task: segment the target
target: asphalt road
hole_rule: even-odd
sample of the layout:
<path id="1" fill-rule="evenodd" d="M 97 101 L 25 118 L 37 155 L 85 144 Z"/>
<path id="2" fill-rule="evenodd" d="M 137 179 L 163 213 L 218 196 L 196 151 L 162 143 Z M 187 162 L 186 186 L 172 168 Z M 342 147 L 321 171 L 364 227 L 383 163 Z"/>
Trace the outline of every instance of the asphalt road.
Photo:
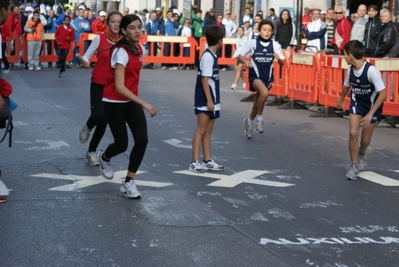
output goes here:
<path id="1" fill-rule="evenodd" d="M 148 118 L 149 142 L 144 160 L 136 179 L 142 194 L 142 200 L 129 200 L 118 190 L 127 166 L 128 154 L 119 155 L 112 160 L 115 177 L 111 182 L 101 177 L 98 167 L 90 167 L 83 158 L 88 145 L 79 143 L 78 133 L 89 114 L 89 98 L 90 70 L 78 69 L 67 70 L 65 77 L 60 80 L 57 69 L 44 69 L 40 71 L 14 70 L 5 76 L 14 87 L 13 99 L 20 105 L 14 113 L 15 126 L 11 150 L 5 143 L 0 145 L 0 167 L 3 172 L 1 180 L 12 190 L 7 202 L 0 205 L 0 266 L 268 266 L 361 267 L 396 266 L 399 258 L 399 160 L 398 129 L 377 127 L 367 154 L 368 166 L 357 181 L 345 181 L 346 167 L 349 163 L 348 140 L 348 120 L 340 118 L 313 118 L 307 109 L 288 110 L 267 106 L 264 113 L 264 134 L 257 134 L 249 141 L 244 135 L 243 118 L 249 115 L 251 103 L 239 101 L 248 95 L 244 90 L 229 90 L 234 76 L 234 71 L 221 72 L 221 89 L 222 109 L 221 118 L 217 120 L 212 137 L 212 158 L 226 167 L 225 171 L 193 175 L 187 171 L 191 158 L 191 139 L 197 123 L 192 107 L 196 71 L 142 70 L 139 96 L 158 108 L 157 117 Z M 99 147 L 104 150 L 113 139 L 108 129 Z M 130 140 L 128 152 L 134 143 Z"/>

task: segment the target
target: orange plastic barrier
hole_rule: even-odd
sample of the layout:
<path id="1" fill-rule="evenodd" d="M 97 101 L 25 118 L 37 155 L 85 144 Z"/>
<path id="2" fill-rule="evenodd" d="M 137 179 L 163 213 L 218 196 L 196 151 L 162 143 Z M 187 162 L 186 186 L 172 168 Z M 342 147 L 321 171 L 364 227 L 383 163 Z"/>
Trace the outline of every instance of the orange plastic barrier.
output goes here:
<path id="1" fill-rule="evenodd" d="M 290 62 L 288 68 L 288 96 L 291 100 L 308 102 L 309 103 L 317 103 L 318 101 L 319 85 L 320 87 L 319 80 L 320 62 L 319 57 L 320 55 L 316 53 L 310 53 L 304 52 L 302 53 L 292 53 L 290 58 Z"/>
<path id="2" fill-rule="evenodd" d="M 370 58 L 368 61 L 376 67 L 380 72 L 386 88 L 386 98 L 383 105 L 383 109 L 382 114 L 394 116 L 399 116 L 399 63 L 398 59 L 394 58 L 390 59 L 382 59 Z"/>
<path id="3" fill-rule="evenodd" d="M 79 49 L 79 53 L 82 57 L 84 55 L 85 51 L 84 52 L 85 46 L 85 42 L 88 41 L 92 41 L 97 35 L 98 34 L 90 33 L 82 33 L 80 36 Z M 97 60 L 97 56 L 94 54 L 90 59 L 89 61 L 92 62 L 96 62 Z"/>
<path id="4" fill-rule="evenodd" d="M 343 83 L 346 77 L 348 65 L 342 56 L 332 55 L 324 55 L 320 58 L 322 67 L 321 70 L 320 83 L 319 100 L 319 104 L 323 105 L 326 108 L 331 107 L 335 108 L 338 106 L 336 104 L 341 95 Z M 344 101 L 344 109 L 347 110 L 349 109 L 350 99 L 348 95 Z"/>
<path id="5" fill-rule="evenodd" d="M 55 48 L 55 42 L 54 33 L 46 33 L 43 35 L 42 46 L 42 52 L 40 56 L 39 57 L 39 62 L 58 62 L 58 56 L 55 52 L 54 46 Z M 23 41 L 21 45 L 22 49 L 22 58 L 24 62 L 28 62 L 27 52 L 28 50 L 26 36 L 24 33 L 23 37 Z M 68 53 L 66 60 L 68 62 L 72 61 L 73 59 L 73 49 L 74 45 L 71 41 L 71 46 Z M 52 53 L 51 54 L 47 54 L 47 46 L 46 41 L 49 41 L 47 40 L 51 41 L 51 45 L 52 49 L 51 48 Z"/>
<path id="6" fill-rule="evenodd" d="M 19 63 L 20 59 L 20 55 L 21 41 L 19 36 L 14 32 L 7 37 L 7 60 L 8 60 L 10 64 Z M 14 50 L 15 51 L 14 55 L 11 55 L 11 47 L 10 43 L 13 42 Z"/>
<path id="7" fill-rule="evenodd" d="M 153 53 L 145 56 L 143 62 L 148 63 L 153 63 L 176 64 L 195 64 L 195 52 L 197 49 L 197 44 L 196 40 L 192 37 L 170 36 L 141 35 L 140 44 L 145 45 L 145 43 L 158 43 L 160 46 L 160 50 L 157 54 Z M 184 57 L 183 54 L 184 47 L 183 46 L 184 43 L 190 43 L 189 52 L 190 57 Z M 169 44 L 169 56 L 164 55 L 165 48 L 165 44 Z M 179 44 L 179 53 L 175 57 L 175 51 L 174 44 Z"/>
<path id="8" fill-rule="evenodd" d="M 236 48 L 235 46 L 236 42 L 236 38 L 223 38 L 223 44 L 221 50 L 221 55 L 218 55 L 218 64 L 221 65 L 235 65 L 236 63 L 236 59 L 231 58 L 235 52 Z M 201 36 L 198 51 L 199 49 L 199 55 L 201 56 L 204 51 L 206 50 L 207 45 L 206 38 Z M 226 50 L 229 49 L 227 46 L 231 46 L 231 53 L 230 55 L 226 55 Z"/>

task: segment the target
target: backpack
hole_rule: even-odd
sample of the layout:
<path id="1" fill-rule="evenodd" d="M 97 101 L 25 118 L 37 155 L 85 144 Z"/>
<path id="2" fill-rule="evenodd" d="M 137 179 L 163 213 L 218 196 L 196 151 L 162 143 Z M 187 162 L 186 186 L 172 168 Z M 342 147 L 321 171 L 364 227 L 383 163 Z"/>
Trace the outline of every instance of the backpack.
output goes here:
<path id="1" fill-rule="evenodd" d="M 13 128 L 12 117 L 8 98 L 3 98 L 4 102 L 4 106 L 3 109 L 0 109 L 0 129 L 5 129 L 5 131 L 1 139 L 0 138 L 0 143 L 2 143 L 6 137 L 8 132 L 9 134 L 9 147 L 13 146 L 12 145 L 12 132 Z"/>

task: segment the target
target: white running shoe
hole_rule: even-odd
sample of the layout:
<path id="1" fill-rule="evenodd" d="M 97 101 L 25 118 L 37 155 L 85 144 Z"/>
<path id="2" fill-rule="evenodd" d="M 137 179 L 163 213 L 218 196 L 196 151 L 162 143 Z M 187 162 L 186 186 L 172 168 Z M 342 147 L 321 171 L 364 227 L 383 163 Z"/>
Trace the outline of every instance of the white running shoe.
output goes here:
<path id="1" fill-rule="evenodd" d="M 231 86 L 231 90 L 236 90 L 237 88 L 237 84 L 232 84 Z"/>
<path id="2" fill-rule="evenodd" d="M 255 119 L 254 122 L 254 130 L 258 133 L 262 134 L 263 132 L 263 121 Z"/>
<path id="3" fill-rule="evenodd" d="M 252 137 L 252 125 L 253 127 L 252 123 L 249 122 L 249 118 L 245 118 L 244 120 L 245 134 L 248 139 L 251 139 Z"/>
<path id="4" fill-rule="evenodd" d="M 128 198 L 132 198 L 134 199 L 141 198 L 141 194 L 140 193 L 138 190 L 134 180 L 133 179 L 126 183 L 124 182 L 122 182 L 121 188 L 120 186 L 120 191 L 127 194 Z"/>
<path id="5" fill-rule="evenodd" d="M 86 156 L 85 158 L 89 165 L 92 166 L 98 166 L 100 165 L 99 161 L 95 152 L 91 152 L 87 151 Z"/>
<path id="6" fill-rule="evenodd" d="M 359 171 L 363 171 L 366 167 L 367 165 L 367 161 L 365 157 L 363 156 L 365 155 L 361 156 L 359 154 L 358 161 L 358 167 Z"/>
<path id="7" fill-rule="evenodd" d="M 87 127 L 87 120 L 86 122 L 82 128 L 79 133 L 79 139 L 82 144 L 86 142 L 88 139 L 90 135 L 91 131 L 92 130 Z"/>
<path id="8" fill-rule="evenodd" d="M 356 165 L 352 164 L 351 164 L 347 172 L 346 177 L 349 180 L 357 180 L 359 173 L 359 169 Z"/>
<path id="9" fill-rule="evenodd" d="M 246 83 L 243 83 L 242 86 L 245 91 L 246 89 Z"/>
<path id="10" fill-rule="evenodd" d="M 202 162 L 201 164 L 204 170 L 207 171 L 223 171 L 224 169 L 224 167 L 216 163 L 211 159 L 207 162 Z"/>
<path id="11" fill-rule="evenodd" d="M 198 173 L 202 173 L 204 172 L 204 168 L 203 168 L 201 163 L 197 161 L 193 161 L 190 165 L 188 170 L 192 172 Z"/>
<path id="12" fill-rule="evenodd" d="M 112 168 L 111 161 L 107 162 L 103 160 L 102 159 L 102 154 L 105 153 L 101 150 L 97 155 L 99 163 L 101 174 L 102 172 L 103 177 L 110 180 L 111 179 L 113 179 L 114 174 Z"/>

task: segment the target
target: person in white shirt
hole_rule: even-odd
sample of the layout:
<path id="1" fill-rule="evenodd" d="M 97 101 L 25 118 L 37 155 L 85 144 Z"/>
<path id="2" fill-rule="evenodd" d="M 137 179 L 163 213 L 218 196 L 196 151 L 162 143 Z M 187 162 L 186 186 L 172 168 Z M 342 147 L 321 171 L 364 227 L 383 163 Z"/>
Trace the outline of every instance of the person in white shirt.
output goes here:
<path id="1" fill-rule="evenodd" d="M 177 33 L 178 36 L 189 37 L 191 37 L 193 32 L 193 30 L 190 24 L 191 24 L 191 20 L 189 19 L 185 19 L 184 21 L 184 25 L 182 25 L 179 29 Z M 189 43 L 183 43 L 183 57 L 190 57 L 190 50 L 191 44 Z M 188 66 L 185 64 L 184 64 L 178 69 L 182 70 L 187 69 L 185 70 L 189 70 L 193 67 L 192 66 Z"/>
<path id="2" fill-rule="evenodd" d="M 226 11 L 224 19 L 223 18 L 222 23 L 225 27 L 225 36 L 226 38 L 230 38 L 234 37 L 235 34 L 237 30 L 237 25 L 230 19 L 231 13 Z"/>
<path id="3" fill-rule="evenodd" d="M 234 58 L 238 57 L 238 52 L 245 44 L 248 40 L 248 39 L 244 34 L 244 28 L 240 26 L 237 30 L 236 50 L 236 51 L 233 57 Z M 245 73 L 243 70 L 243 64 L 237 60 L 236 69 L 236 76 L 234 82 L 231 87 L 232 91 L 237 89 L 237 84 L 240 78 L 243 80 L 243 88 L 244 90 L 246 86 L 245 81 Z"/>
<path id="4" fill-rule="evenodd" d="M 306 51 L 316 52 L 320 51 L 325 50 L 326 46 L 325 40 L 325 36 L 327 29 L 326 23 L 320 20 L 320 10 L 315 9 L 312 14 L 312 22 L 308 23 L 307 27 L 304 32 L 308 41 L 307 42 L 307 46 Z"/>

